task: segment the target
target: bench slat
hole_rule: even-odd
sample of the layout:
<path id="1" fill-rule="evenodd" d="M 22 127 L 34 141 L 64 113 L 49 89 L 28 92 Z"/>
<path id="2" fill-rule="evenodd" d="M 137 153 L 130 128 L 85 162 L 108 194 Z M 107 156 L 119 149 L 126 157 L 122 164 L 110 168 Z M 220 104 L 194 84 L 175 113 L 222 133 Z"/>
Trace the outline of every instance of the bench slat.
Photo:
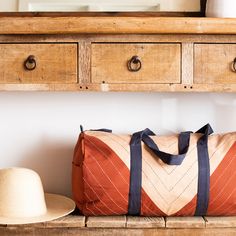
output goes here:
<path id="1" fill-rule="evenodd" d="M 166 222 L 166 228 L 205 228 L 205 222 L 204 218 L 200 217 L 167 217 L 165 218 Z"/>
<path id="2" fill-rule="evenodd" d="M 136 217 L 128 216 L 127 219 L 127 228 L 165 228 L 165 222 L 164 218 L 160 217 Z"/>
<path id="3" fill-rule="evenodd" d="M 229 228 L 236 227 L 236 217 L 205 217 L 206 223 L 206 227 L 209 228 Z"/>
<path id="4" fill-rule="evenodd" d="M 45 227 L 48 228 L 76 228 L 85 227 L 85 216 L 82 216 L 71 215 L 51 221 L 45 223 Z"/>
<path id="5" fill-rule="evenodd" d="M 6 225 L 6 227 L 11 228 L 76 228 L 85 227 L 85 216 L 67 215 L 69 216 L 62 217 L 55 220 L 46 222 L 29 224 L 17 225 Z"/>
<path id="6" fill-rule="evenodd" d="M 126 216 L 99 216 L 95 217 L 88 217 L 86 223 L 87 227 L 90 228 L 125 228 L 126 226 Z"/>

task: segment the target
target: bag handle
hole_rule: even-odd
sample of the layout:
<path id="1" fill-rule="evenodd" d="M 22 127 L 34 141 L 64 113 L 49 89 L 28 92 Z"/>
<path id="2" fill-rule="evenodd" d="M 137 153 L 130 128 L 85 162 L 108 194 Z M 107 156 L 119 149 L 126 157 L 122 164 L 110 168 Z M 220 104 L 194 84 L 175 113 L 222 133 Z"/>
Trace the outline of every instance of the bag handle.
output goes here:
<path id="1" fill-rule="evenodd" d="M 132 147 L 136 145 L 142 141 L 153 151 L 156 156 L 156 157 L 160 158 L 163 162 L 169 165 L 181 165 L 189 149 L 190 135 L 192 132 L 189 131 L 180 133 L 179 137 L 178 138 L 178 144 L 179 154 L 177 155 L 172 154 L 161 151 L 159 149 L 155 142 L 152 140 L 150 136 L 154 136 L 155 135 L 151 130 L 147 129 L 143 130 L 134 134 L 133 135 L 131 139 L 130 146 Z"/>
<path id="2" fill-rule="evenodd" d="M 101 132 L 112 133 L 112 130 L 104 128 L 100 128 L 102 129 L 91 129 L 88 131 L 96 131 Z M 84 129 L 82 125 L 80 125 L 80 130 L 82 134 L 84 131 Z"/>

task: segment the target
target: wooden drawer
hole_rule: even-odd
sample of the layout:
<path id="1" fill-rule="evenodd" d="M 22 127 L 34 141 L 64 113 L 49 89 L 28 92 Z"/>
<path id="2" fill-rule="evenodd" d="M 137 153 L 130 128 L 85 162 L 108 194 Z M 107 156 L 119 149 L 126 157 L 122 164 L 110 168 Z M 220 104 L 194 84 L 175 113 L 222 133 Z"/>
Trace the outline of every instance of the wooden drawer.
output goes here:
<path id="1" fill-rule="evenodd" d="M 236 57 L 236 44 L 196 44 L 194 47 L 194 83 L 219 84 L 236 84 L 236 72 L 233 66 L 234 61 Z"/>
<path id="2" fill-rule="evenodd" d="M 92 82 L 95 83 L 157 83 L 180 83 L 181 65 L 181 44 L 174 44 L 143 43 L 102 43 L 94 43 L 92 46 Z M 137 55 L 139 58 L 132 58 Z M 140 67 L 140 71 L 131 71 L 134 70 L 138 70 Z M 129 61 L 131 65 L 128 65 Z"/>
<path id="3" fill-rule="evenodd" d="M 77 44 L 40 44 L 0 44 L 0 83 L 60 83 L 77 83 Z M 34 58 L 32 57 L 29 58 L 29 56 L 34 56 Z"/>

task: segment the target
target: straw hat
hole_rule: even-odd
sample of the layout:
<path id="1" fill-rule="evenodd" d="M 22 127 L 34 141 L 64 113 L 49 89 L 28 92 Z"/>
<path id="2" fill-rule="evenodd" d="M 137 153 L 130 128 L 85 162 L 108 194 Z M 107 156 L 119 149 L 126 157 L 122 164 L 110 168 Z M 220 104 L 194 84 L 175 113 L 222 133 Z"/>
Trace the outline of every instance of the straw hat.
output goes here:
<path id="1" fill-rule="evenodd" d="M 70 199 L 66 197 L 58 195 L 44 193 L 42 183 L 40 178 L 38 174 L 32 170 L 21 168 L 10 168 L 6 169 L 0 169 L 0 224 L 25 224 L 43 222 L 53 220 L 59 218 L 68 214 L 72 212 L 75 208 L 75 203 Z"/>

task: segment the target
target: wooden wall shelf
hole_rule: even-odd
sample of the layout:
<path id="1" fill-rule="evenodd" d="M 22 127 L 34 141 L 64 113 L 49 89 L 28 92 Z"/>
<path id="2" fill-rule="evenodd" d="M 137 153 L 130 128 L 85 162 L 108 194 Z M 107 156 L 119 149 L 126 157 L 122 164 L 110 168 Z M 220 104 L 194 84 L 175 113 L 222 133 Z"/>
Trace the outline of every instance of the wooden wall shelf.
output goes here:
<path id="1" fill-rule="evenodd" d="M 104 15 L 99 13 L 85 14 L 81 13 L 76 16 L 59 16 L 53 13 L 51 17 L 46 14 L 42 14 L 42 16 L 32 16 L 17 14 L 19 15 L 13 14 L 13 16 L 5 16 L 4 14 L 0 14 L 0 34 L 236 34 L 236 19 L 230 19 L 195 17 L 159 17 L 152 14 L 130 14 L 124 13 L 117 16 L 111 16 L 111 14 Z"/>
<path id="2" fill-rule="evenodd" d="M 100 91 L 104 92 L 113 91 L 184 92 L 236 92 L 236 19 L 222 19 L 194 17 L 157 17 L 152 14 L 106 14 L 84 13 L 60 16 L 56 14 L 13 14 L 12 16 L 1 13 L 0 18 L 0 91 Z M 27 61 L 28 56 L 34 56 L 36 65 L 34 70 L 25 67 L 26 62 L 31 68 L 35 64 Z M 135 61 L 130 60 L 135 56 L 139 59 Z M 131 66 L 127 65 L 131 62 Z"/>

